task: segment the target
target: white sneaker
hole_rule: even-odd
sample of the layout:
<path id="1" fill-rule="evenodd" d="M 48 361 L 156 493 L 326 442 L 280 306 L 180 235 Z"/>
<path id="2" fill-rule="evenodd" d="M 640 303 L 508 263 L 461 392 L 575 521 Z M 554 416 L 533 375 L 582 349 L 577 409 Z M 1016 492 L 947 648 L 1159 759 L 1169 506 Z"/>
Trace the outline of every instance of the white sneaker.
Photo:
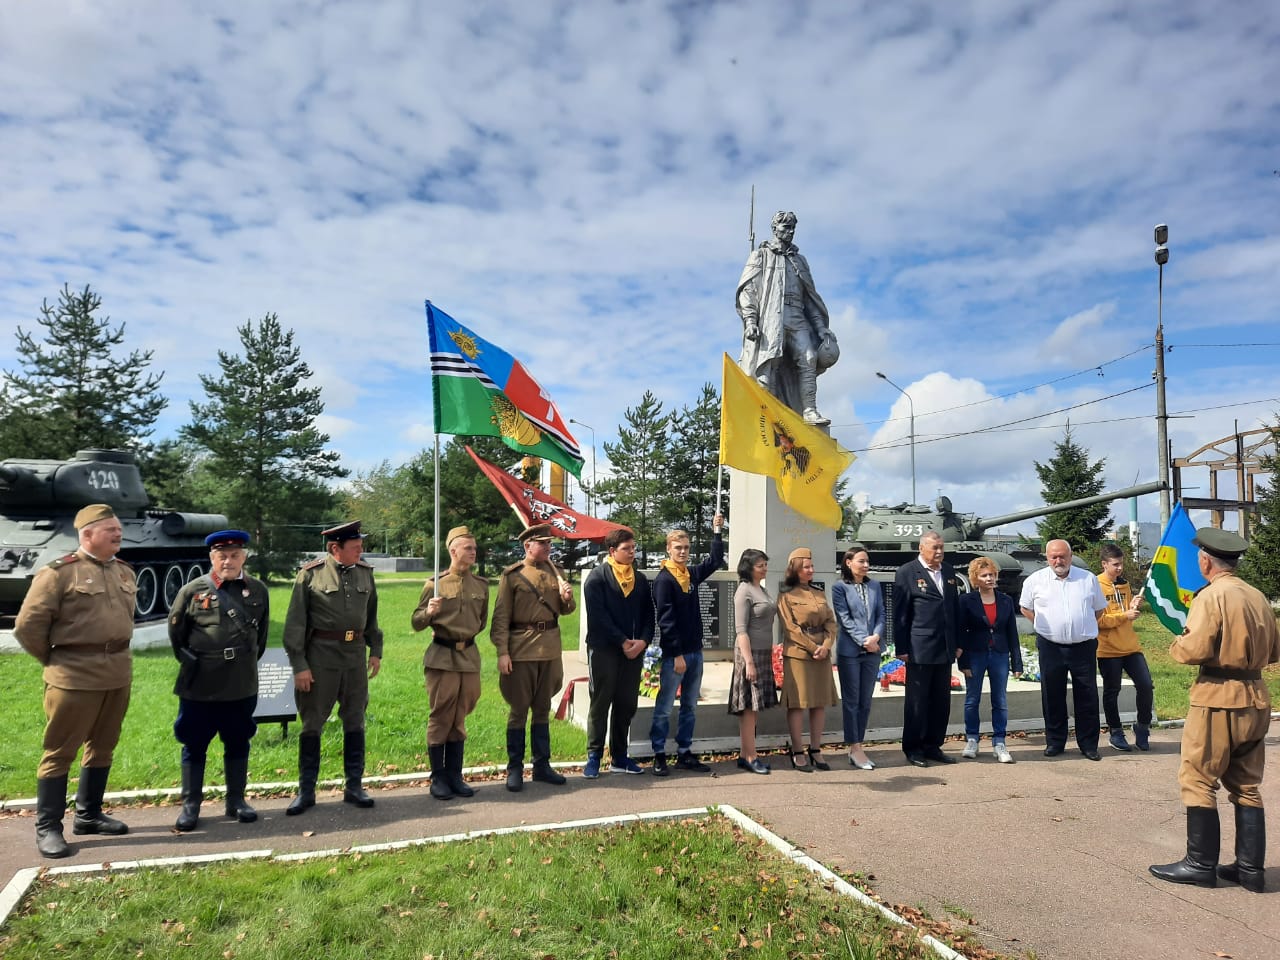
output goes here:
<path id="1" fill-rule="evenodd" d="M 993 751 L 998 762 L 1007 764 L 1015 762 L 1004 743 L 997 743 L 993 745 Z"/>
<path id="2" fill-rule="evenodd" d="M 968 739 L 961 756 L 966 759 L 973 759 L 978 756 L 979 742 L 977 739 Z"/>

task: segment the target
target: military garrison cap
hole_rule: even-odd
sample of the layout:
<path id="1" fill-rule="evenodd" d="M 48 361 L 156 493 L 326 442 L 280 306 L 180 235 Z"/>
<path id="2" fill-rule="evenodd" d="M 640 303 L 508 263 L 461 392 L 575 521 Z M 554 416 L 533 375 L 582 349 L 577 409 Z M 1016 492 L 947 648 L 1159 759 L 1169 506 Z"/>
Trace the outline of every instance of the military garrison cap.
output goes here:
<path id="1" fill-rule="evenodd" d="M 107 519 L 115 518 L 116 514 L 109 505 L 100 503 L 86 506 L 76 513 L 73 523 L 76 530 L 80 530 L 92 523 Z"/>
<path id="2" fill-rule="evenodd" d="M 475 538 L 466 525 L 459 525 L 449 530 L 446 537 L 446 548 L 450 548 L 454 541 L 460 538 Z"/>
<path id="3" fill-rule="evenodd" d="M 356 520 L 330 528 L 321 532 L 326 542 L 342 543 L 355 539 L 362 539 L 368 535 L 361 533 L 361 521 Z"/>
<path id="4" fill-rule="evenodd" d="M 1201 549 L 1212 556 L 1226 560 L 1235 560 L 1248 549 L 1249 543 L 1236 533 L 1211 527 L 1197 529 L 1196 535 L 1192 542 Z"/>
<path id="5" fill-rule="evenodd" d="M 549 541 L 553 539 L 553 534 L 551 526 L 545 523 L 528 526 L 517 536 L 521 544 L 531 540 L 538 541 Z"/>
<path id="6" fill-rule="evenodd" d="M 788 556 L 788 563 L 800 559 L 807 559 L 812 560 L 812 553 L 810 549 L 805 547 L 800 547 L 793 550 Z"/>
<path id="7" fill-rule="evenodd" d="M 249 542 L 250 536 L 247 532 L 239 530 L 223 530 L 211 534 L 205 538 L 205 544 L 209 549 L 230 548 L 242 548 Z"/>

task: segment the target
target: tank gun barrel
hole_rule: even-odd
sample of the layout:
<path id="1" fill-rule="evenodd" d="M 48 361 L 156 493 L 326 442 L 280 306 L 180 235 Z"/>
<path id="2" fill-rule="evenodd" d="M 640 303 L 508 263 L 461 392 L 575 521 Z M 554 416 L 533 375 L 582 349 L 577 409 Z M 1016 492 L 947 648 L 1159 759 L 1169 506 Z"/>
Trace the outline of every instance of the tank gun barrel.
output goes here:
<path id="1" fill-rule="evenodd" d="M 8 485 L 12 485 L 17 483 L 24 478 L 32 475 L 30 470 L 15 465 L 7 464 L 0 464 L 0 481 Z"/>
<path id="2" fill-rule="evenodd" d="M 994 517 L 977 519 L 970 526 L 967 532 L 967 536 L 974 539 L 980 538 L 986 530 L 1006 524 L 1040 517 L 1064 511 L 1122 499 L 1152 494 L 1168 488 L 1168 484 L 1162 481 L 1154 481 L 1145 484 L 1129 487 L 1123 489 L 1055 504 L 1047 504 L 1039 507 Z"/>

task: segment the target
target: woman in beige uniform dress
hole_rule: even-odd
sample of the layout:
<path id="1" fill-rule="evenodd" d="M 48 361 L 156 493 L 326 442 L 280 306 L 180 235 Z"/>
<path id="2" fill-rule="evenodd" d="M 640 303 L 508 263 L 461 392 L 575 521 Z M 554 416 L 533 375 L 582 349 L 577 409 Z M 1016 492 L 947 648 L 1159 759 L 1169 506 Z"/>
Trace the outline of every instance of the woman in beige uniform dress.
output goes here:
<path id="1" fill-rule="evenodd" d="M 831 652 L 837 637 L 836 619 L 823 591 L 812 585 L 814 569 L 810 549 L 798 548 L 789 555 L 784 584 L 790 589 L 778 599 L 778 618 L 782 628 L 784 673 L 782 703 L 786 709 L 791 742 L 791 763 L 793 768 L 806 772 L 830 769 L 821 754 L 824 709 L 839 703 L 832 671 Z M 802 735 L 804 715 L 807 710 L 809 719 L 809 749 L 804 749 Z"/>

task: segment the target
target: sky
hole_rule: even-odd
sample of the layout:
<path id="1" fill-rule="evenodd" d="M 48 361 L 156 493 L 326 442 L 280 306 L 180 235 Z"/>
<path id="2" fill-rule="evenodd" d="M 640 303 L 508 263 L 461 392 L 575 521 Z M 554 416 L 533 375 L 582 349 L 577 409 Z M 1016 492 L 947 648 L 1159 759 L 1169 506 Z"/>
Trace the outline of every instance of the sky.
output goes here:
<path id="1" fill-rule="evenodd" d="M 1158 309 L 1154 224 L 1170 226 L 1162 299 L 1170 438 L 1175 458 L 1280 413 L 1280 7 L 1252 2 L 814 3 L 606 2 L 551 3 L 262 0 L 247 5 L 172 0 L 6 0 L 0 14 L 0 371 L 18 368 L 13 329 L 33 330 L 42 299 L 91 284 L 133 348 L 152 349 L 169 403 L 155 437 L 175 435 L 221 349 L 238 350 L 236 327 L 272 311 L 293 331 L 327 404 L 320 424 L 352 472 L 406 460 L 433 442 L 424 298 L 523 361 L 578 429 L 588 477 L 610 472 L 603 445 L 648 389 L 670 410 L 692 404 L 742 342 L 733 294 L 747 253 L 752 187 L 757 241 L 766 239 L 775 209 L 797 213 L 796 241 L 828 306 L 843 356 L 819 381 L 819 404 L 839 441 L 859 456 L 847 475 L 850 493 L 874 505 L 911 500 L 908 403 L 877 371 L 909 393 L 915 410 L 917 500 L 947 495 L 959 510 L 991 517 L 1042 503 L 1033 463 L 1048 461 L 1065 428 L 1104 465 L 1108 490 L 1158 478 L 1153 347 Z M 1208 470 L 1184 473 L 1188 496 L 1207 496 Z M 1139 500 L 1139 519 L 1158 520 L 1158 498 Z"/>

